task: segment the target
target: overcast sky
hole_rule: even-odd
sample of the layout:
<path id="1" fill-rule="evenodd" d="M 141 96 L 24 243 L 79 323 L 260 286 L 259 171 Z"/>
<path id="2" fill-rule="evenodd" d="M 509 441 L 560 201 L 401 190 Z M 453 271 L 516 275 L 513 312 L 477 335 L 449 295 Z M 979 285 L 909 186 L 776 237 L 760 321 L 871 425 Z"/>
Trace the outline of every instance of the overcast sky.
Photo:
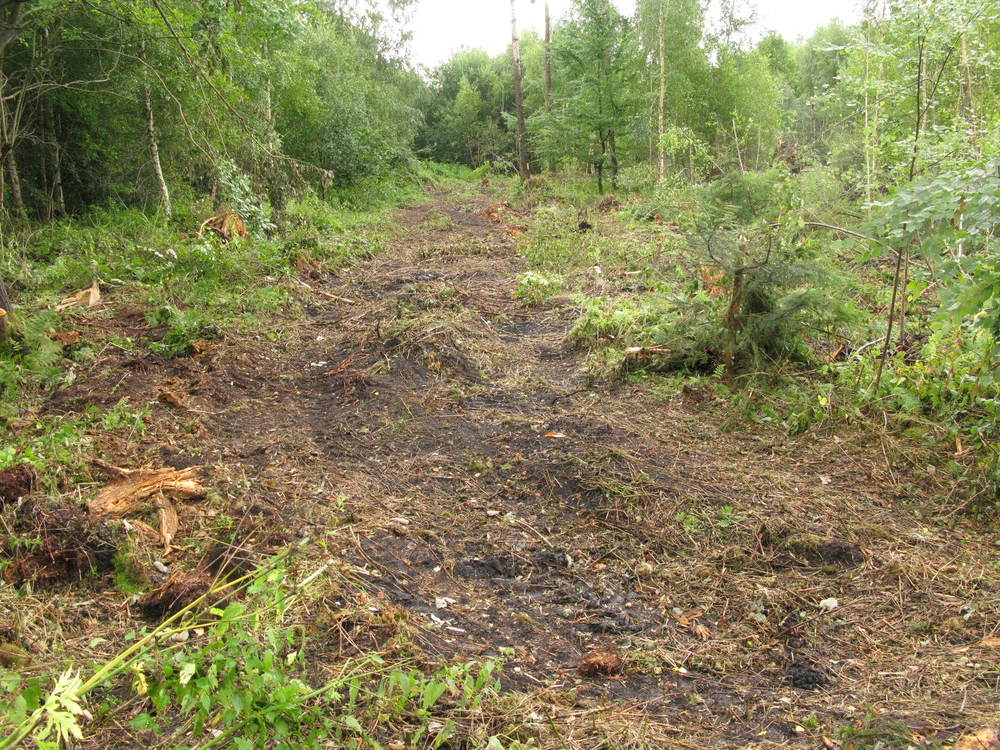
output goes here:
<path id="1" fill-rule="evenodd" d="M 510 41 L 509 0 L 418 0 L 411 27 L 413 38 L 411 46 L 415 63 L 433 68 L 444 61 L 460 48 L 482 48 L 494 54 L 502 52 Z M 775 30 L 790 41 L 809 36 L 815 28 L 835 18 L 848 22 L 857 19 L 857 0 L 756 0 L 759 29 Z M 517 0 L 520 27 L 541 32 L 543 28 L 543 1 Z M 570 0 L 550 0 L 551 11 L 554 19 L 564 14 L 570 6 Z M 623 12 L 630 15 L 634 12 L 635 0 L 613 0 Z"/>

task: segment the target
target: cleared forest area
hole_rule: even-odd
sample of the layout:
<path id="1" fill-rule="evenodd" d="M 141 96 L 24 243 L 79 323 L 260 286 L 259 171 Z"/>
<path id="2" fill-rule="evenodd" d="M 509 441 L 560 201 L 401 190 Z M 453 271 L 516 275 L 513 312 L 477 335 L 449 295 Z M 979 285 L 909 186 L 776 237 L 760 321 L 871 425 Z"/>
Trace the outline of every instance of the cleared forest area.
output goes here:
<path id="1" fill-rule="evenodd" d="M 1000 748 L 1000 595 L 996 357 L 1000 134 L 993 60 L 1000 36 L 1000 3 L 871 3 L 857 25 L 829 24 L 803 43 L 753 36 L 748 7 L 673 0 L 642 0 L 631 18 L 603 0 L 577 0 L 565 18 L 546 15 L 545 35 L 514 31 L 507 54 L 464 50 L 432 72 L 407 61 L 407 3 L 386 9 L 325 2 L 123 3 L 42 0 L 0 3 L 2 195 L 0 296 L 0 747 L 734 748 Z"/>

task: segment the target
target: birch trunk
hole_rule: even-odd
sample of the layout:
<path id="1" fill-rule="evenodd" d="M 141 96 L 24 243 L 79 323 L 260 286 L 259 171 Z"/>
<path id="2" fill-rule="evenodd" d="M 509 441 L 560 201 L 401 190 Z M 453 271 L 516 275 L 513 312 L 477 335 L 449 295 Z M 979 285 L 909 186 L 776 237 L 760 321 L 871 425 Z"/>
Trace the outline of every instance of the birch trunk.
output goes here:
<path id="1" fill-rule="evenodd" d="M 661 180 L 665 177 L 666 169 L 666 153 L 663 142 L 665 131 L 665 108 L 666 88 L 665 33 L 663 8 L 661 3 L 659 9 L 658 30 L 659 40 L 659 85 L 658 108 L 658 138 L 657 142 L 658 164 L 657 176 Z"/>
<path id="2" fill-rule="evenodd" d="M 160 159 L 150 88 L 147 83 L 144 87 L 144 97 L 147 131 L 152 166 L 157 182 L 161 196 L 161 201 L 167 218 L 172 217 L 172 207 L 169 189 L 164 176 Z"/>

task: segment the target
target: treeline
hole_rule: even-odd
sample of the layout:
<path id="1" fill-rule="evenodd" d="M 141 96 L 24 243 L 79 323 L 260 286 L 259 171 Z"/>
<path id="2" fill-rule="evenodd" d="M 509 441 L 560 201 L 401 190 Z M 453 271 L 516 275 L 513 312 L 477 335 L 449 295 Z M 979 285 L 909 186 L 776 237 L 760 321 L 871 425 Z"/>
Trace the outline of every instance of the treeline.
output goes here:
<path id="1" fill-rule="evenodd" d="M 47 220 L 110 201 L 171 211 L 173 204 L 195 194 L 208 194 L 244 205 L 228 205 L 264 221 L 263 202 L 279 209 L 290 192 L 308 185 L 322 192 L 388 173 L 409 162 L 420 115 L 413 104 L 424 83 L 404 62 L 400 42 L 383 16 L 358 4 L 331 0 L 5 0 L 0 3 L 0 154 L 3 164 L 4 207 L 8 216 Z"/>
<path id="2" fill-rule="evenodd" d="M 872 201 L 885 185 L 895 184 L 982 150 L 995 133 L 999 89 L 992 69 L 1000 27 L 997 1 L 950 0 L 929 4 L 915 0 L 868 3 L 862 22 L 849 27 L 835 22 L 817 30 L 804 44 L 793 44 L 773 34 L 754 42 L 747 34 L 752 17 L 735 3 L 724 3 L 721 16 L 709 25 L 700 0 L 640 0 L 634 18 L 626 18 L 607 0 L 576 0 L 569 15 L 555 22 L 549 43 L 530 33 L 521 40 L 530 163 L 536 173 L 554 167 L 580 167 L 614 178 L 624 166 L 656 165 L 656 175 L 703 179 L 733 171 L 754 172 L 781 161 L 798 170 L 811 163 L 835 167 L 857 192 Z M 510 52 L 492 58 L 482 51 L 464 51 L 437 69 L 421 107 L 425 123 L 416 140 L 421 153 L 436 159 L 511 166 L 516 162 L 513 69 Z"/>
<path id="3" fill-rule="evenodd" d="M 290 192 L 308 185 L 321 192 L 384 176 L 420 157 L 513 171 L 518 164 L 513 46 L 497 57 L 478 50 L 461 51 L 425 79 L 407 62 L 398 19 L 387 19 L 371 6 L 339 0 L 137 0 L 0 0 L 0 152 L 4 209 L 9 217 L 53 218 L 111 201 L 170 210 L 175 201 L 197 193 L 222 197 L 246 214 L 265 211 L 246 204 L 253 193 L 279 211 Z M 961 161 L 971 150 L 981 154 L 994 139 L 999 86 L 991 73 L 1000 35 L 997 0 L 870 2 L 861 24 L 822 27 L 804 44 L 792 44 L 773 34 L 755 42 L 747 33 L 751 17 L 732 2 L 709 24 L 701 0 L 640 0 L 634 17 L 625 17 L 608 0 L 575 0 L 567 17 L 554 19 L 545 39 L 529 32 L 518 43 L 527 128 L 525 158 L 532 172 L 582 168 L 596 175 L 601 188 L 616 181 L 621 170 L 639 166 L 654 177 L 695 181 L 734 172 L 755 172 L 781 161 L 795 170 L 814 163 L 835 168 L 851 192 L 872 202 L 889 186 Z M 388 4 L 402 14 L 411 2 Z"/>

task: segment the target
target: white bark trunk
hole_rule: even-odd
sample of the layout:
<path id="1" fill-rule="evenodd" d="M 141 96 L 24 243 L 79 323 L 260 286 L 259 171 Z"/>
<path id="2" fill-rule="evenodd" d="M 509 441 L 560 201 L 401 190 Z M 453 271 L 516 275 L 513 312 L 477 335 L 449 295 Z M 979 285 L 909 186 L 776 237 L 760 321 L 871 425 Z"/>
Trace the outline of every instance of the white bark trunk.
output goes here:
<path id="1" fill-rule="evenodd" d="M 161 200 L 165 213 L 169 219 L 172 215 L 172 207 L 169 189 L 163 174 L 155 125 L 154 113 L 152 105 L 151 93 L 148 84 L 144 88 L 144 98 L 148 139 L 152 166 L 157 182 L 161 196 Z"/>

